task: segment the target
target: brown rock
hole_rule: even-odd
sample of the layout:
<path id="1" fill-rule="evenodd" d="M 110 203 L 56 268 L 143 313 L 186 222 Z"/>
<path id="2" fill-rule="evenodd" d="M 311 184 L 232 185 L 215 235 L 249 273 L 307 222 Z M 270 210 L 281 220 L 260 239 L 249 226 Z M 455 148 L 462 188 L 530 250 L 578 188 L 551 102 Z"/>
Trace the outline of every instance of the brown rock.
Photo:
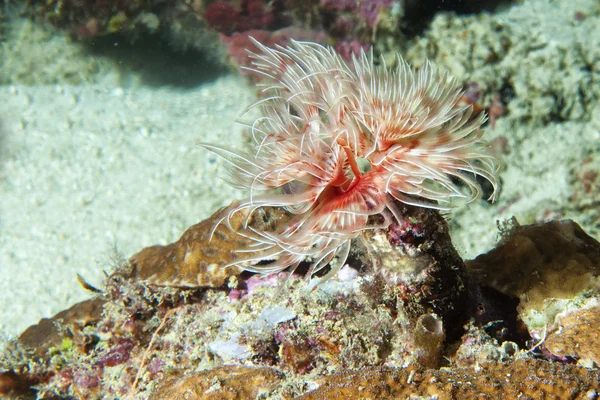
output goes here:
<path id="1" fill-rule="evenodd" d="M 229 219 L 229 228 L 225 220 L 231 208 L 223 208 L 207 219 L 187 229 L 178 241 L 164 246 L 158 245 L 147 247 L 132 257 L 129 261 L 134 270 L 134 278 L 144 282 L 163 286 L 186 287 L 219 287 L 225 284 L 229 277 L 240 274 L 241 270 L 237 267 L 229 265 L 239 259 L 239 250 L 243 250 L 255 241 L 249 240 L 239 233 L 253 234 L 243 226 L 247 222 L 248 227 L 264 231 L 272 231 L 279 224 L 285 224 L 289 218 L 289 214 L 281 209 L 271 208 L 262 208 L 255 210 L 250 216 L 248 210 L 243 210 L 236 213 Z M 261 254 L 256 252 L 257 257 Z"/>
<path id="2" fill-rule="evenodd" d="M 150 400 L 161 400 L 165 399 L 174 400 L 212 400 L 255 399 L 260 395 L 278 388 L 283 378 L 283 374 L 271 368 L 258 368 L 239 366 L 224 366 L 213 369 L 167 379 L 161 383 L 159 387 L 150 398 Z"/>
<path id="3" fill-rule="evenodd" d="M 83 352 L 87 352 L 96 340 L 83 332 L 84 327 L 96 324 L 102 317 L 103 307 L 106 301 L 102 298 L 98 297 L 81 302 L 64 311 L 60 312 L 51 318 L 43 318 L 36 324 L 29 327 L 13 342 L 9 343 L 0 358 L 3 364 L 0 368 L 0 379 L 0 395 L 15 399 L 28 398 L 35 395 L 32 388 L 51 377 L 53 373 L 40 366 L 49 362 L 52 348 L 60 348 L 65 339 L 71 339 L 76 346 Z M 38 367 L 32 369 L 32 363 Z"/>
<path id="4" fill-rule="evenodd" d="M 464 368 L 433 370 L 422 372 L 406 369 L 369 368 L 356 372 L 346 372 L 326 378 L 318 389 L 299 398 L 306 400 L 334 399 L 376 399 L 380 400 L 393 399 L 423 398 L 443 400 L 474 399 L 503 400 L 512 399 L 594 399 L 600 395 L 600 373 L 592 372 L 577 366 L 531 359 L 491 366 L 478 370 Z"/>
<path id="5" fill-rule="evenodd" d="M 563 317 L 559 317 L 553 331 L 549 333 L 543 345 L 554 355 L 574 357 L 587 364 L 593 363 L 597 366 L 600 366 L 600 336 L 598 330 L 600 326 L 600 305 L 592 308 L 575 311 Z"/>
<path id="6" fill-rule="evenodd" d="M 467 263 L 468 271 L 481 285 L 490 286 L 504 294 L 521 299 L 520 309 L 530 308 L 541 309 L 545 300 L 556 298 L 568 299 L 585 290 L 600 288 L 600 243 L 588 235 L 572 220 L 564 220 L 524 226 L 515 226 L 504 236 L 496 248 Z"/>
<path id="7" fill-rule="evenodd" d="M 51 347 L 59 347 L 65 338 L 73 338 L 76 344 L 85 345 L 85 339 L 82 333 L 83 328 L 97 322 L 101 319 L 103 307 L 105 300 L 101 298 L 95 298 L 78 303 L 70 308 L 57 314 L 51 318 L 43 318 L 38 323 L 27 328 L 18 338 L 18 343 L 26 348 L 33 350 L 35 355 L 47 361 L 48 351 Z"/>

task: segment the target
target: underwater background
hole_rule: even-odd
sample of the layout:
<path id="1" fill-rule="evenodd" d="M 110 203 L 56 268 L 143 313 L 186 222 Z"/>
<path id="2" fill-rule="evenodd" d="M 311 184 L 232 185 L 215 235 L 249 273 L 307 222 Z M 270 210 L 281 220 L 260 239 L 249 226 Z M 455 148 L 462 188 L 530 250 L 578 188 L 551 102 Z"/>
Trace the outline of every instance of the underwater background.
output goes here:
<path id="1" fill-rule="evenodd" d="M 239 67 L 248 66 L 246 49 L 254 49 L 250 35 L 268 46 L 289 44 L 291 39 L 314 41 L 334 47 L 346 60 L 359 49 L 371 49 L 391 64 L 397 52 L 417 69 L 428 59 L 451 74 L 465 87 L 464 101 L 489 114 L 485 136 L 502 165 L 499 175 L 503 187 L 495 203 L 479 200 L 445 214 L 453 243 L 461 257 L 469 260 L 493 248 L 506 221 L 514 217 L 521 225 L 570 218 L 595 240 L 600 238 L 600 9 L 598 0 L 450 1 L 373 0 L 369 1 L 324 0 L 307 2 L 247 0 L 133 1 L 2 1 L 0 19 L 0 341 L 6 343 L 41 318 L 48 317 L 91 296 L 77 279 L 77 273 L 91 286 L 100 287 L 114 268 L 146 246 L 175 242 L 188 227 L 208 217 L 219 208 L 245 196 L 245 192 L 231 187 L 224 179 L 224 162 L 196 144 L 203 142 L 242 148 L 250 143 L 248 129 L 236 121 L 257 98 L 256 77 Z"/>

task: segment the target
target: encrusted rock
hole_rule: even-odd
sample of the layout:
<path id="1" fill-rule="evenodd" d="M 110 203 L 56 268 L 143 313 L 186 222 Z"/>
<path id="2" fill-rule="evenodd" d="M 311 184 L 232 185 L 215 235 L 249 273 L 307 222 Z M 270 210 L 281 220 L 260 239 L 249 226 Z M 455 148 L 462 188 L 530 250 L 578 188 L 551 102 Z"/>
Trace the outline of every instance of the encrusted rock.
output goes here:
<path id="1" fill-rule="evenodd" d="M 600 243 L 588 235 L 572 220 L 564 220 L 523 226 L 513 221 L 513 226 L 506 229 L 500 242 L 496 248 L 467 263 L 469 272 L 481 286 L 488 286 L 508 296 L 519 299 L 518 310 L 521 318 L 535 338 L 542 339 L 544 331 L 552 325 L 557 314 L 569 308 L 578 308 L 597 297 L 600 289 Z"/>
<path id="2" fill-rule="evenodd" d="M 101 319 L 103 307 L 105 300 L 99 297 L 78 303 L 70 308 L 57 314 L 51 318 L 43 318 L 36 324 L 29 327 L 18 337 L 17 341 L 20 345 L 32 350 L 36 356 L 44 359 L 47 355 L 48 350 L 53 347 L 59 347 L 65 339 L 71 339 L 77 344 L 84 345 L 86 340 L 83 331 L 85 327 L 96 323 Z"/>
<path id="3" fill-rule="evenodd" d="M 484 398 L 494 400 L 531 398 L 532 399 L 596 399 L 600 394 L 600 375 L 572 365 L 529 359 L 482 368 L 478 371 L 470 368 L 462 368 L 420 371 L 406 369 L 366 368 L 360 371 L 343 373 L 324 379 L 318 389 L 299 398 L 304 400 L 331 399 L 373 399 L 384 400 L 418 398 L 445 400 L 472 399 Z"/>
<path id="4" fill-rule="evenodd" d="M 575 311 L 564 316 L 559 315 L 555 327 L 547 336 L 546 340 L 543 344 L 545 348 L 553 354 L 559 357 L 570 357 L 577 358 L 581 364 L 590 367 L 600 367 L 600 337 L 599 333 L 600 321 L 600 305 L 592 308 Z"/>
<path id="5" fill-rule="evenodd" d="M 165 399 L 174 400 L 211 400 L 234 399 L 255 399 L 274 391 L 280 385 L 284 374 L 271 368 L 260 368 L 240 366 L 224 366 L 209 370 L 193 373 L 183 376 L 175 377 L 164 380 L 149 399 L 154 400 L 161 400 Z"/>
<path id="6" fill-rule="evenodd" d="M 97 342 L 95 337 L 84 332 L 84 328 L 95 325 L 101 319 L 105 300 L 99 297 L 81 302 L 64 311 L 60 312 L 51 318 L 43 318 L 36 324 L 29 327 L 13 342 L 9 343 L 4 352 L 0 357 L 0 395 L 15 397 L 25 395 L 34 395 L 31 387 L 50 378 L 53 372 L 45 369 L 44 364 L 49 362 L 54 349 L 73 347 L 84 353 Z"/>
<path id="7" fill-rule="evenodd" d="M 218 223 L 226 216 L 227 208 L 188 230 L 177 243 L 145 249 L 108 277 L 102 295 L 30 327 L 0 358 L 0 394 L 11 396 L 76 397 L 95 399 L 140 397 L 180 399 L 291 398 L 305 394 L 307 398 L 406 398 L 410 396 L 444 399 L 485 398 L 595 398 L 599 393 L 600 372 L 584 369 L 598 362 L 596 331 L 599 321 L 595 287 L 599 245 L 569 221 L 538 226 L 512 228 L 496 250 L 471 263 L 475 279 L 468 279 L 464 265 L 452 246 L 444 219 L 435 211 L 399 205 L 400 221 L 383 230 L 367 231 L 344 268 L 319 286 L 310 285 L 295 272 L 229 279 L 240 272 L 226 267 L 247 244 L 242 229 L 272 230 L 288 221 L 289 213 L 273 209 L 257 210 L 251 215 L 236 213 L 228 225 Z M 491 332 L 489 327 L 504 316 L 487 310 L 483 319 L 472 300 L 490 300 L 479 304 L 488 307 L 498 300 L 517 317 L 517 305 L 547 304 L 538 282 L 560 292 L 560 273 L 586 275 L 585 285 L 574 285 L 578 301 L 568 298 L 554 304 L 551 314 L 557 317 L 532 344 L 529 336 L 514 339 Z M 526 271 L 524 275 L 513 272 L 516 267 Z M 533 352 L 549 360 L 533 359 Z M 287 282 L 285 292 L 280 292 L 283 279 Z M 566 274 L 564 280 L 580 281 Z M 528 283 L 513 282 L 514 276 Z M 489 290 L 503 297 L 490 296 Z M 575 358 L 583 365 L 572 365 Z"/>
<path id="8" fill-rule="evenodd" d="M 169 399 L 173 400 L 184 399 L 188 400 L 213 399 L 254 399 L 273 391 L 280 385 L 284 374 L 271 368 L 258 368 L 228 365 L 179 377 L 167 379 L 161 383 L 159 387 L 149 399 L 156 400 Z"/>
<path id="9" fill-rule="evenodd" d="M 447 223 L 438 211 L 404 205 L 397 203 L 401 216 L 402 223 L 393 223 L 387 230 L 365 231 L 363 237 L 366 253 L 365 260 L 386 282 L 399 288 L 405 310 L 412 327 L 420 316 L 431 313 L 436 314 L 441 320 L 448 336 L 454 338 L 462 332 L 462 327 L 467 317 L 468 304 L 467 279 L 465 265 L 453 246 L 448 231 Z"/>
<path id="10" fill-rule="evenodd" d="M 228 265 L 240 258 L 239 252 L 254 242 L 239 234 L 248 229 L 255 229 L 268 232 L 273 230 L 279 224 L 285 224 L 289 218 L 289 214 L 281 209 L 267 207 L 255 210 L 250 216 L 247 209 L 235 213 L 229 220 L 229 228 L 224 220 L 231 208 L 224 208 L 218 211 L 209 218 L 187 229 L 178 241 L 164 246 L 158 245 L 145 248 L 130 259 L 130 263 L 134 268 L 133 278 L 147 283 L 165 286 L 188 287 L 219 287 L 225 284 L 229 277 L 240 274 L 241 270 L 237 267 Z M 259 251 L 254 253 L 260 255 Z"/>

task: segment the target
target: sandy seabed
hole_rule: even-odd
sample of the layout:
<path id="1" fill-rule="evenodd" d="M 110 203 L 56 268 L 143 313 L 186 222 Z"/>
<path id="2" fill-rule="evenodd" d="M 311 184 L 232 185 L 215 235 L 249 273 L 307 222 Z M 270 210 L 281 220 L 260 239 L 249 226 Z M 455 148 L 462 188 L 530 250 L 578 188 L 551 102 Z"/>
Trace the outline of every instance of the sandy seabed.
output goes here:
<path id="1" fill-rule="evenodd" d="M 193 89 L 162 88 L 158 89 L 139 87 L 132 89 L 104 85 L 80 86 L 0 86 L 1 147 L 0 188 L 2 195 L 0 202 L 0 331 L 5 337 L 17 334 L 29 325 L 90 296 L 76 281 L 77 273 L 94 285 L 101 286 L 104 275 L 117 255 L 128 257 L 145 246 L 176 240 L 185 229 L 241 195 L 218 178 L 219 164 L 216 157 L 197 145 L 199 141 L 231 145 L 240 142 L 241 126 L 234 123 L 253 98 L 253 92 L 239 76 L 227 75 Z"/>

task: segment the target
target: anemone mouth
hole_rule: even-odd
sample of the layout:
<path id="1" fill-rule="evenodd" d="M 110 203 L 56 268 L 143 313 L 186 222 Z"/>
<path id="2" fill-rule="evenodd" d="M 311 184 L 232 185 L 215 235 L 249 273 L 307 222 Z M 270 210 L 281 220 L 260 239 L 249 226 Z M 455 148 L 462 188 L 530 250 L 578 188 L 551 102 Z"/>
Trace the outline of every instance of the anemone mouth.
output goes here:
<path id="1" fill-rule="evenodd" d="M 368 173 L 372 168 L 371 162 L 367 159 L 365 158 L 357 157 L 356 160 L 358 166 L 361 173 L 362 174 Z"/>

